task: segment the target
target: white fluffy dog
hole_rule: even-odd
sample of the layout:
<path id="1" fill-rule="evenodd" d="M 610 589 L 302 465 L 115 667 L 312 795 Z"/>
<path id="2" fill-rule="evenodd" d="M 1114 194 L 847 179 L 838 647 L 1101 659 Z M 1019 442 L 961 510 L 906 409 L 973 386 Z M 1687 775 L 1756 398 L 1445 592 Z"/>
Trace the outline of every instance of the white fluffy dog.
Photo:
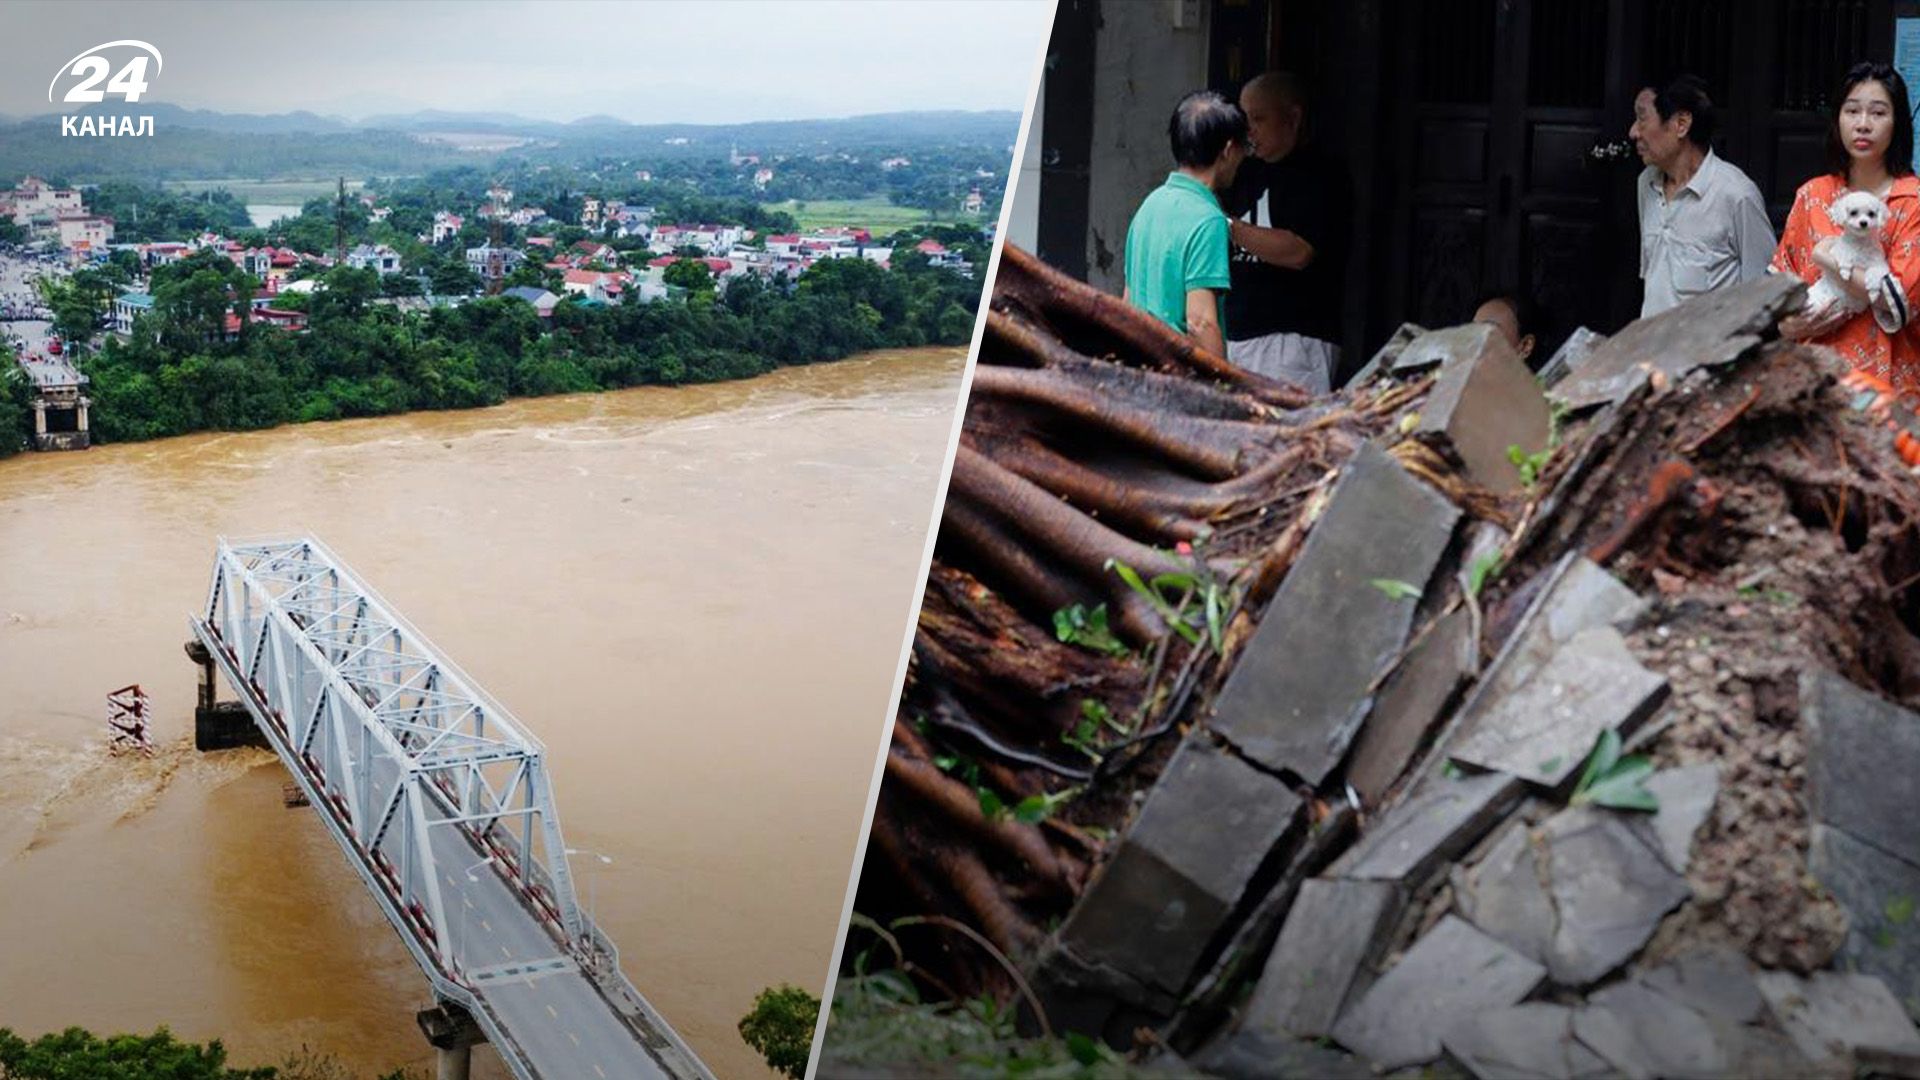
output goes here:
<path id="1" fill-rule="evenodd" d="M 1871 285 L 1880 282 L 1889 271 L 1880 235 L 1887 219 L 1887 207 L 1881 199 L 1868 192 L 1850 192 L 1833 201 L 1829 209 L 1830 220 L 1841 229 L 1831 250 L 1834 260 L 1842 271 L 1853 269 L 1852 279 L 1855 283 Z M 1826 271 L 1810 288 L 1807 311 L 1819 311 L 1834 303 L 1849 313 L 1861 311 L 1868 305 L 1848 294 L 1831 271 Z"/>

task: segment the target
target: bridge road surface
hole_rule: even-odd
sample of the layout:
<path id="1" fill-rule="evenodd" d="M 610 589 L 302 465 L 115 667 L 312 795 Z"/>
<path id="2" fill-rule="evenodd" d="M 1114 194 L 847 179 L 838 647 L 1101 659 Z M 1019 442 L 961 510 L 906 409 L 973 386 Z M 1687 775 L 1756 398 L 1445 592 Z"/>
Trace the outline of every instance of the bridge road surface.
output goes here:
<path id="1" fill-rule="evenodd" d="M 429 825 L 427 832 L 440 873 L 441 898 L 448 925 L 435 930 L 449 938 L 450 951 L 488 1017 L 477 1017 L 491 1036 L 503 1034 L 512 1046 L 495 1046 L 513 1073 L 536 1080 L 615 1080 L 712 1076 L 649 1006 L 643 1005 L 637 1023 L 649 1029 L 644 1036 L 628 1023 L 543 926 L 510 883 L 458 825 Z M 239 677 L 215 636 L 202 632 L 202 638 L 271 744 L 306 788 L 312 779 L 281 749 L 278 732 L 262 720 L 266 703 Z M 391 792 L 400 766 L 386 753 L 360 760 L 374 792 Z M 395 870 L 408 878 L 408 896 L 417 894 L 419 867 L 410 860 L 395 859 Z M 424 808 L 430 824 L 453 816 L 433 797 Z M 362 877 L 377 879 L 379 874 L 350 851 L 347 858 L 361 864 Z M 311 800 L 316 812 L 334 814 L 324 798 Z M 537 970 L 509 973 L 503 970 L 529 965 Z M 419 938 L 417 932 L 403 926 L 399 932 Z"/>
<path id="2" fill-rule="evenodd" d="M 541 1080 L 642 1080 L 704 1074 L 704 1070 L 685 1066 L 672 1072 L 627 1024 L 530 911 L 513 886 L 489 864 L 475 865 L 487 858 L 457 825 L 431 825 L 428 830 L 441 876 L 442 901 L 449 925 L 435 928 L 441 935 L 452 934 L 448 944 L 466 978 L 474 984 L 483 1008 L 491 1012 Z M 371 759 L 373 791 L 391 790 L 398 768 L 389 756 L 377 755 Z M 489 970 L 543 962 L 551 969 L 492 977 Z M 438 803 L 428 799 L 429 822 L 450 817 Z M 682 1058 L 665 1039 L 657 1052 Z M 417 866 L 402 870 L 409 875 L 420 872 Z"/>

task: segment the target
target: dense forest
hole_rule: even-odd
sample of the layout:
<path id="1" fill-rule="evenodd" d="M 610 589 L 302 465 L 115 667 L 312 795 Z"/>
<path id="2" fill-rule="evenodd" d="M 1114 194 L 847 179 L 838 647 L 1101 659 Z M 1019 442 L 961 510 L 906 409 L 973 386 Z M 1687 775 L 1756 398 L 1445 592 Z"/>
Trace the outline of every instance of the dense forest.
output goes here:
<path id="1" fill-rule="evenodd" d="M 547 326 L 523 300 L 495 297 L 413 314 L 379 302 L 383 287 L 375 272 L 335 267 L 309 300 L 310 330 L 301 334 L 250 323 L 230 342 L 222 330 L 228 313 L 246 304 L 258 284 L 224 258 L 208 251 L 154 271 L 150 287 L 155 305 L 125 341 L 110 335 L 96 352 L 79 351 L 78 363 L 91 379 L 92 429 L 95 442 L 141 440 L 209 429 L 255 429 L 290 422 L 493 405 L 513 397 L 734 379 L 882 347 L 967 343 L 972 333 L 980 283 L 928 265 L 924 255 L 902 250 L 890 270 L 863 259 L 823 260 L 791 284 L 742 276 L 722 292 L 690 262 L 684 299 L 607 306 L 571 301 L 560 304 Z M 110 300 L 122 268 L 110 263 L 49 289 L 59 330 L 84 330 Z M 9 448 L 23 444 L 29 431 L 24 388 L 16 379 L 0 397 L 0 429 Z"/>

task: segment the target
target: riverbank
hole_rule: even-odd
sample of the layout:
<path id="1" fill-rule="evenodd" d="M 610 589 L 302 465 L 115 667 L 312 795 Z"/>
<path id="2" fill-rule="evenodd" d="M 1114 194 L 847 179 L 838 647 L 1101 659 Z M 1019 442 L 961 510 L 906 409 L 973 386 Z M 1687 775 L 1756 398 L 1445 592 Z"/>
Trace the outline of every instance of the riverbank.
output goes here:
<path id="1" fill-rule="evenodd" d="M 252 280 L 221 256 L 204 253 L 153 270 L 154 307 L 125 339 L 110 335 L 81 363 L 90 380 L 92 438 L 96 446 L 206 431 L 260 430 L 291 422 L 391 415 L 497 404 L 510 399 L 656 385 L 674 386 L 734 380 L 878 349 L 964 343 L 971 337 L 979 294 L 975 283 L 921 261 L 888 270 L 861 259 L 826 260 L 807 270 L 791 291 L 748 276 L 731 281 L 723 294 L 698 265 L 683 299 L 616 305 L 565 303 L 544 320 L 521 299 L 491 297 L 415 315 L 381 302 L 379 277 L 371 271 L 335 268 L 307 303 L 307 326 L 298 332 L 233 320 L 219 296 L 247 294 Z"/>

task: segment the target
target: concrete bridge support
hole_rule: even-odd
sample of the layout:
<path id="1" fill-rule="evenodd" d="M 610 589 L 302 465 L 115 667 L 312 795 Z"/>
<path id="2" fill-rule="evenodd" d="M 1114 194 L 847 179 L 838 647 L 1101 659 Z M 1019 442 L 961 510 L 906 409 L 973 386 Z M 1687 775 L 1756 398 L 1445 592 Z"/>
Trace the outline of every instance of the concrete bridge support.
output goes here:
<path id="1" fill-rule="evenodd" d="M 216 675 L 213 659 L 202 642 L 196 639 L 185 643 L 186 655 L 200 667 L 197 702 L 195 712 L 195 748 L 203 752 L 248 746 L 271 748 L 243 703 L 218 701 Z"/>
<path id="2" fill-rule="evenodd" d="M 432 1008 L 418 1011 L 416 1020 L 429 1042 L 436 1049 L 436 1080 L 469 1080 L 471 1065 L 471 1050 L 474 1045 L 486 1041 L 485 1033 L 463 1007 L 451 1002 L 443 1002 Z"/>

